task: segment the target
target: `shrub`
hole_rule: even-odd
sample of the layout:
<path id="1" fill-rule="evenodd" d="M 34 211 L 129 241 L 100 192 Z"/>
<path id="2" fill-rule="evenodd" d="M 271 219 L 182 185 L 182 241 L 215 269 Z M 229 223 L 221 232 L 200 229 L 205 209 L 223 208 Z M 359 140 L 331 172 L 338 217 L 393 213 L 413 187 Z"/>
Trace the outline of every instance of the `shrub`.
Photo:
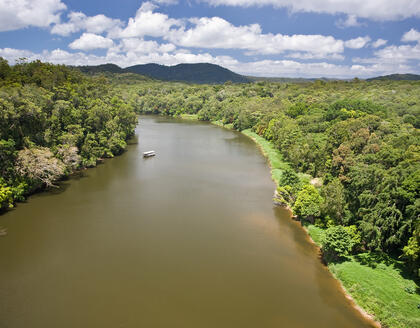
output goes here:
<path id="1" fill-rule="evenodd" d="M 302 189 L 298 194 L 293 210 L 295 214 L 301 217 L 306 218 L 313 222 L 315 218 L 320 216 L 321 212 L 321 206 L 323 202 L 323 198 L 320 195 L 318 191 L 314 186 L 310 185 L 305 185 Z"/>
<path id="2" fill-rule="evenodd" d="M 322 242 L 322 250 L 324 259 L 328 262 L 336 261 L 348 255 L 351 251 L 353 247 L 354 243 L 351 236 L 345 227 L 339 225 L 337 226 L 333 226 L 327 229 L 325 235 L 324 239 Z"/>

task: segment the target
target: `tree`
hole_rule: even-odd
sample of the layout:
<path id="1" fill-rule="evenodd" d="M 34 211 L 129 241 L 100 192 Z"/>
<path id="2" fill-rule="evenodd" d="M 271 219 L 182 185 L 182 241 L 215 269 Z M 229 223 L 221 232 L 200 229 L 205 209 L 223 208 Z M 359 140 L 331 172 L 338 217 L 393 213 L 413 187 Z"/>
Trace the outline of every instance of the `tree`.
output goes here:
<path id="1" fill-rule="evenodd" d="M 321 204 L 323 203 L 323 199 L 316 188 L 311 185 L 305 185 L 299 193 L 298 193 L 296 201 L 293 208 L 294 213 L 298 216 L 308 219 L 313 223 L 315 218 L 320 216 L 321 212 Z"/>
<path id="2" fill-rule="evenodd" d="M 420 276 L 420 220 L 417 221 L 417 226 L 413 232 L 413 234 L 408 241 L 407 245 L 403 248 L 403 255 L 402 257 L 406 259 L 408 261 L 409 265 L 414 272 L 419 276 Z"/>
<path id="3" fill-rule="evenodd" d="M 282 171 L 282 172 L 279 183 L 280 183 L 281 186 L 290 186 L 294 188 L 296 188 L 300 182 L 299 178 L 295 171 L 294 170 L 290 168 L 287 168 Z"/>
<path id="4" fill-rule="evenodd" d="M 54 182 L 63 176 L 65 169 L 65 165 L 59 159 L 55 158 L 52 152 L 48 148 L 40 147 L 29 149 L 26 148 L 18 152 L 16 163 L 16 172 L 23 177 L 28 179 L 33 184 L 34 188 L 45 186 L 49 187 L 54 186 Z"/>
<path id="5" fill-rule="evenodd" d="M 2 210 L 13 206 L 13 193 L 10 187 L 8 187 L 4 185 L 3 184 L 0 177 L 0 211 Z"/>
<path id="6" fill-rule="evenodd" d="M 353 241 L 348 231 L 343 226 L 339 225 L 337 226 L 333 226 L 327 229 L 324 238 L 322 242 L 322 251 L 324 259 L 328 262 L 338 260 L 348 255 L 353 247 Z"/>
<path id="7" fill-rule="evenodd" d="M 325 201 L 322 205 L 322 210 L 323 214 L 331 219 L 336 224 L 348 224 L 350 214 L 347 207 L 344 190 L 344 187 L 338 178 L 334 178 L 331 182 L 321 188 L 321 194 Z"/>
<path id="8" fill-rule="evenodd" d="M 8 61 L 1 57 L 0 58 L 0 79 L 5 79 L 8 77 L 9 77 L 11 70 L 10 66 L 8 65 Z"/>

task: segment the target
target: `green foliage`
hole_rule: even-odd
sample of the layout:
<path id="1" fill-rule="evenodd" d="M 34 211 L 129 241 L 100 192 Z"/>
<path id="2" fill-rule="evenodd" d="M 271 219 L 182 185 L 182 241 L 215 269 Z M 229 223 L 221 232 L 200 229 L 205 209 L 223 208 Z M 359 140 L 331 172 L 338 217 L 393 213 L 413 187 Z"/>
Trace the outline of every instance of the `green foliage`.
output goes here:
<path id="1" fill-rule="evenodd" d="M 336 226 L 329 227 L 326 231 L 324 238 L 322 242 L 322 250 L 324 259 L 328 262 L 336 261 L 350 254 L 354 244 L 352 237 L 346 228 L 340 225 Z"/>
<path id="2" fill-rule="evenodd" d="M 302 189 L 297 195 L 296 201 L 294 205 L 293 210 L 295 214 L 301 217 L 309 220 L 313 222 L 315 218 L 321 216 L 321 206 L 323 202 L 323 199 L 316 188 L 311 185 L 305 185 Z"/>
<path id="3" fill-rule="evenodd" d="M 1 208 L 7 207 L 15 201 L 22 201 L 25 196 L 39 188 L 53 186 L 57 180 L 84 166 L 95 166 L 100 158 L 113 156 L 121 153 L 126 148 L 126 139 L 132 135 L 137 121 L 135 112 L 136 96 L 119 90 L 102 76 L 86 77 L 76 70 L 60 65 L 45 64 L 39 61 L 29 62 L 22 61 L 11 67 L 0 57 L 0 148 Z"/>
<path id="4" fill-rule="evenodd" d="M 418 222 L 416 230 L 413 231 L 413 234 L 408 241 L 407 245 L 403 247 L 403 256 L 408 262 L 412 271 L 419 277 L 420 277 L 420 223 Z"/>
<path id="5" fill-rule="evenodd" d="M 135 65 L 124 69 L 124 71 L 136 73 L 148 76 L 153 78 L 170 81 L 181 81 L 197 83 L 223 83 L 229 81 L 241 83 L 249 82 L 247 78 L 241 75 L 235 73 L 217 65 L 206 63 L 198 63 L 196 64 L 180 64 L 173 66 L 167 66 L 156 64 Z"/>
<path id="6" fill-rule="evenodd" d="M 337 225 L 349 223 L 351 219 L 351 215 L 347 208 L 347 205 L 345 197 L 345 190 L 343 185 L 338 178 L 335 178 L 327 184 L 322 187 L 321 192 L 324 202 L 322 205 L 322 213 L 327 217 L 331 219 Z"/>
<path id="7" fill-rule="evenodd" d="M 355 253 L 360 250 L 362 244 L 361 243 L 361 235 L 359 231 L 358 230 L 356 225 L 349 225 L 351 226 L 346 226 L 344 227 L 347 232 L 350 236 L 352 241 L 352 247 L 351 252 L 354 253 Z"/>
<path id="8" fill-rule="evenodd" d="M 298 176 L 293 169 L 289 168 L 287 168 L 283 170 L 279 183 L 282 186 L 287 186 L 298 187 L 300 180 Z"/>
<path id="9" fill-rule="evenodd" d="M 12 207 L 13 205 L 13 193 L 10 187 L 5 186 L 0 180 L 0 211 L 6 208 Z"/>
<path id="10" fill-rule="evenodd" d="M 288 206 L 288 207 L 292 206 L 292 205 L 294 201 L 294 197 L 292 189 L 289 185 L 285 186 L 281 186 L 277 187 L 275 195 L 273 199 L 273 202 L 278 205 L 283 206 Z"/>

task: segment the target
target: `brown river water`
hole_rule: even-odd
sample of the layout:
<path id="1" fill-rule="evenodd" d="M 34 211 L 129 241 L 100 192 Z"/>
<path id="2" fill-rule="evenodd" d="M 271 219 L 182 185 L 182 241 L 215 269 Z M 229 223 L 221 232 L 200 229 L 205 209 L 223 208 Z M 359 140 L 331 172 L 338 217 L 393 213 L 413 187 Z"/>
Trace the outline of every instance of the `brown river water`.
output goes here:
<path id="1" fill-rule="evenodd" d="M 239 133 L 223 129 L 209 124 L 149 116 L 140 118 L 136 136 L 125 153 L 62 183 L 61 189 L 35 195 L 0 217 L 0 225 L 8 229 L 8 235 L 0 238 L 0 328 L 65 328 L 69 327 L 132 328 L 248 328 L 313 327 L 320 328 L 373 327 L 350 304 L 329 272 L 320 262 L 318 252 L 297 222 L 291 220 L 287 211 L 273 207 L 271 199 L 275 186 L 270 177 L 270 171 L 265 159 L 252 140 Z M 154 149 L 158 156 L 144 159 L 141 152 Z"/>

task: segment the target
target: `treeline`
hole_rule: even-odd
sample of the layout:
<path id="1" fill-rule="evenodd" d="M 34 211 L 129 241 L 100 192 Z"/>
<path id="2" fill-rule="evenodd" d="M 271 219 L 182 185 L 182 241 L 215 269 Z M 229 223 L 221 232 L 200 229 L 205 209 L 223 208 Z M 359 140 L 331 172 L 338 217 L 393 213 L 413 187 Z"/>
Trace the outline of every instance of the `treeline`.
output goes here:
<path id="1" fill-rule="evenodd" d="M 195 114 L 201 120 L 221 122 L 238 130 L 250 129 L 266 139 L 270 140 L 294 169 L 284 170 L 279 180 L 278 196 L 281 201 L 290 205 L 298 216 L 328 230 L 324 250 L 325 258 L 332 260 L 348 254 L 366 251 L 379 251 L 405 258 L 414 269 L 419 267 L 419 255 L 420 229 L 419 221 L 420 157 L 419 133 L 420 121 L 420 82 L 385 81 L 366 82 L 357 80 L 350 82 L 320 82 L 295 84 L 262 82 L 238 85 L 228 83 L 216 86 L 199 86 L 171 83 L 145 83 L 137 85 L 130 91 L 137 95 L 137 106 L 141 112 L 176 116 L 184 114 Z M 312 183 L 300 178 L 295 172 L 304 173 L 313 177 Z"/>
<path id="2" fill-rule="evenodd" d="M 53 186 L 58 180 L 81 168 L 95 166 L 100 159 L 120 154 L 126 146 L 126 140 L 133 134 L 136 123 L 136 117 L 133 104 L 119 95 L 109 81 L 103 77 L 87 77 L 78 71 L 61 65 L 48 64 L 37 61 L 28 63 L 23 60 L 11 67 L 6 60 L 0 58 L 0 211 L 12 207 L 16 201 L 23 200 L 25 196 L 41 188 Z"/>

